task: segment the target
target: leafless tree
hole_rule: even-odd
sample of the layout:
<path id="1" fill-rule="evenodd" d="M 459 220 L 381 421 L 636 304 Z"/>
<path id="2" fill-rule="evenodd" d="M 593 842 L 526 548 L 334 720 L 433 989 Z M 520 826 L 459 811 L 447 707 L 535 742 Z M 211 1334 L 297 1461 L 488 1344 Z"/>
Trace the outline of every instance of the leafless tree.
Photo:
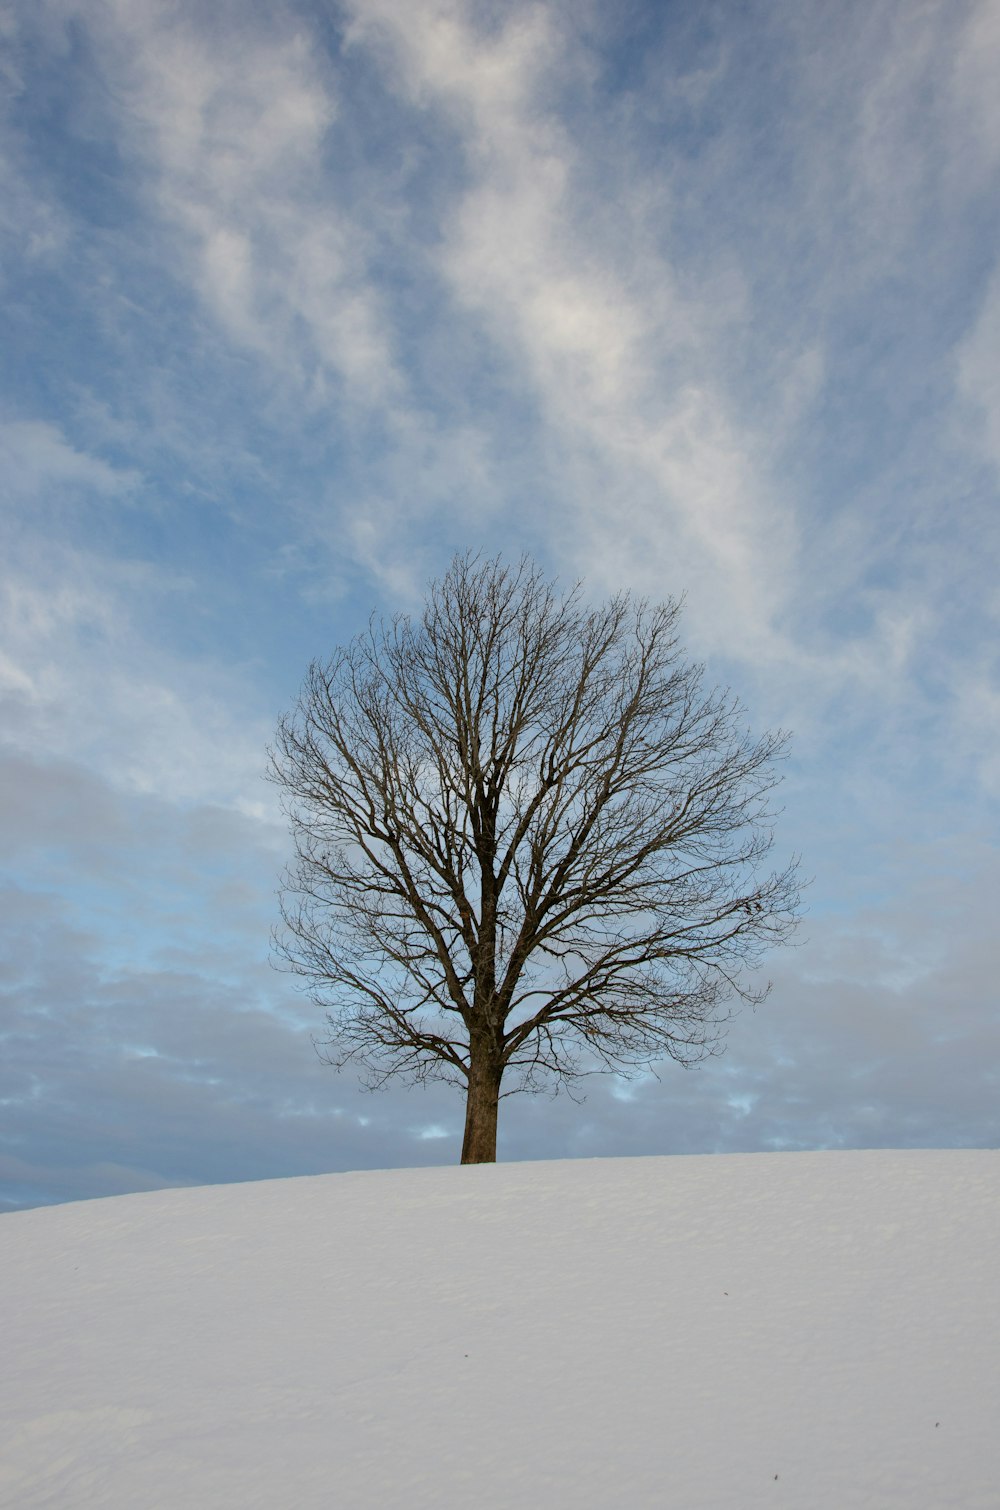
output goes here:
<path id="1" fill-rule="evenodd" d="M 751 737 L 732 694 L 704 688 L 703 668 L 686 661 L 677 637 L 678 602 L 651 605 L 622 594 L 596 610 L 586 607 L 578 587 L 562 597 L 526 559 L 516 569 L 466 554 L 431 588 L 420 619 L 378 620 L 327 663 L 313 663 L 296 707 L 279 725 L 270 771 L 286 795 L 297 851 L 286 878 L 278 952 L 328 1013 L 330 1063 L 362 1063 L 373 1087 L 393 1076 L 452 1080 L 467 1090 L 463 1162 L 494 1161 L 501 1082 L 510 1091 L 566 1082 L 598 1062 L 621 1071 L 665 1058 L 690 1064 L 719 1045 L 726 1001 L 758 1002 L 767 991 L 749 978 L 767 947 L 788 939 L 798 906 L 795 868 L 764 870 L 773 835 L 768 804 L 786 736 Z"/>

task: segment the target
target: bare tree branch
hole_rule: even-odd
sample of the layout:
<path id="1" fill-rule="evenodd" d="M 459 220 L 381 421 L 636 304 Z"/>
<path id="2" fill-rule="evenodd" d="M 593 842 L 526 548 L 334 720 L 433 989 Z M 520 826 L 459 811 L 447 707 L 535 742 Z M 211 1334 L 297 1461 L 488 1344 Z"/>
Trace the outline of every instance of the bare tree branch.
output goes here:
<path id="1" fill-rule="evenodd" d="M 767 872 L 774 816 L 769 806 L 787 736 L 751 737 L 734 696 L 704 687 L 704 668 L 686 661 L 677 634 L 679 603 L 649 604 L 622 594 L 596 610 L 585 607 L 578 587 L 561 598 L 526 559 L 515 569 L 467 554 L 433 585 L 420 620 L 377 621 L 325 664 L 313 663 L 296 708 L 279 725 L 270 774 L 283 788 L 297 848 L 286 882 L 278 955 L 329 1013 L 331 1062 L 363 1064 L 373 1085 L 395 1076 L 457 1080 L 467 1091 L 466 1159 L 493 1158 L 499 1092 L 568 1082 L 597 1061 L 618 1071 L 670 1057 L 687 1064 L 717 1050 L 732 1001 L 759 1002 L 767 992 L 753 980 L 766 950 L 789 939 L 799 907 L 796 868 Z"/>

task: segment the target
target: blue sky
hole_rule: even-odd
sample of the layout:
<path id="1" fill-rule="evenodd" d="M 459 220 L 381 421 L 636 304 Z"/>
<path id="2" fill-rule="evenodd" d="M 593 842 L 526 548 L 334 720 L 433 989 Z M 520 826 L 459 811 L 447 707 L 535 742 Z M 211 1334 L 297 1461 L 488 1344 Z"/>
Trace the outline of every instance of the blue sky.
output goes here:
<path id="1" fill-rule="evenodd" d="M 1000 1132 L 996 967 L 1000 401 L 1000 7 L 991 0 L 649 4 L 402 0 L 212 5 L 175 0 L 9 0 L 0 7 L 0 332 L 2 957 L 0 1200 L 13 1206 L 185 1183 L 453 1160 L 462 1125 L 461 1099 L 444 1088 L 366 1094 L 312 1052 L 322 1015 L 267 963 L 287 838 L 263 752 L 308 665 L 380 612 L 411 611 L 457 549 L 522 554 L 598 599 L 619 589 L 686 596 L 686 644 L 748 704 L 755 726 L 792 729 L 779 842 L 813 879 L 798 948 L 772 960 L 772 997 L 736 1022 L 721 1060 L 624 1085 L 604 1076 L 585 1082 L 586 1100 L 512 1098 L 502 1107 L 501 1158 L 822 1147 L 996 1145 Z"/>

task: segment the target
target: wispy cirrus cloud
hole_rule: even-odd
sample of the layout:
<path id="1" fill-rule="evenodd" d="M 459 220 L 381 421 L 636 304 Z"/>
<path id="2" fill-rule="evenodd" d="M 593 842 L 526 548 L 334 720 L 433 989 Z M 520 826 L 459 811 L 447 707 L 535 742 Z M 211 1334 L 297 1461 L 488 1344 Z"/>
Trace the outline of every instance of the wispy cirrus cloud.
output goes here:
<path id="1" fill-rule="evenodd" d="M 215 17 L 213 45 L 208 47 L 198 10 L 151 0 L 128 4 L 108 2 L 99 14 L 97 30 L 105 70 L 120 103 L 122 128 L 155 211 L 205 308 L 231 339 L 320 404 L 332 380 L 341 396 L 370 402 L 388 397 L 399 385 L 390 332 L 365 263 L 371 249 L 362 227 L 325 184 L 327 135 L 337 116 L 336 88 L 316 51 L 310 31 L 289 9 L 279 8 L 271 24 L 258 18 L 248 26 L 234 9 L 222 7 Z"/>
<path id="2" fill-rule="evenodd" d="M 59 427 L 50 422 L 33 419 L 0 422 L 0 463 L 9 497 L 23 505 L 82 490 L 108 497 L 118 497 L 134 492 L 141 479 L 135 468 L 118 469 L 99 456 L 80 450 L 71 443 Z"/>
<path id="3" fill-rule="evenodd" d="M 178 800 L 211 797 L 263 813 L 272 806 L 261 784 L 263 746 L 271 727 L 257 712 L 248 712 L 239 675 L 204 662 L 197 667 L 149 639 L 141 630 L 151 596 L 162 602 L 172 585 L 140 562 L 112 567 L 95 556 L 59 550 L 40 563 L 28 559 L 10 565 L 0 586 L 0 633 L 4 647 L 0 665 L 0 698 L 4 727 L 2 743 L 35 756 L 79 760 L 107 774 L 125 789 L 162 793 Z M 191 597 L 182 581 L 172 591 L 182 601 Z"/>
<path id="4" fill-rule="evenodd" d="M 964 440 L 978 448 L 986 460 L 1000 473 L 1000 266 L 993 273 L 973 324 L 956 350 L 956 386 L 958 395 L 966 407 L 962 427 Z"/>
<path id="5" fill-rule="evenodd" d="M 682 293 L 677 271 L 658 243 L 644 201 L 663 206 L 670 186 L 653 182 L 622 191 L 615 182 L 614 137 L 597 179 L 553 101 L 587 89 L 591 60 L 558 11 L 544 7 L 515 8 L 495 29 L 479 28 L 465 6 L 432 2 L 404 11 L 378 0 L 353 5 L 352 43 L 389 51 L 404 90 L 419 107 L 446 113 L 462 143 L 469 181 L 447 214 L 438 266 L 460 310 L 475 318 L 510 363 L 511 380 L 527 383 L 560 450 L 549 461 L 564 470 L 550 532 L 562 544 L 584 537 L 577 558 L 598 565 L 597 577 L 644 577 L 639 560 L 652 552 L 661 558 L 669 535 L 679 579 L 698 581 L 696 614 L 705 596 L 705 573 L 716 576 L 725 625 L 737 614 L 749 639 L 767 634 L 789 549 L 788 525 L 755 489 L 754 438 L 742 429 L 711 359 L 719 318 L 690 286 Z"/>
<path id="6" fill-rule="evenodd" d="M 488 26 L 469 6 L 436 0 L 402 9 L 379 0 L 356 0 L 348 43 L 386 58 L 401 96 L 416 110 L 449 122 L 466 168 L 444 212 L 437 268 L 462 319 L 474 322 L 545 417 L 545 445 L 537 454 L 550 543 L 601 585 L 626 580 L 645 588 L 684 584 L 697 641 L 710 651 L 775 666 L 805 683 L 868 682 L 878 697 L 933 649 L 963 558 L 938 538 L 931 584 L 925 543 L 942 511 L 934 490 L 949 485 L 918 449 L 901 454 L 897 439 L 936 390 L 946 411 L 952 400 L 939 361 L 963 330 L 963 309 L 947 310 L 949 283 L 964 275 L 965 233 L 929 221 L 943 206 L 966 228 L 989 164 L 964 167 L 972 107 L 962 81 L 982 18 L 895 6 L 858 9 L 856 25 L 783 6 L 711 34 L 699 47 L 685 33 L 662 40 L 640 74 L 644 88 L 625 89 L 591 121 L 602 64 L 600 22 L 556 6 L 515 7 Z M 769 137 L 756 123 L 761 91 L 773 92 L 788 129 Z M 874 349 L 865 331 L 887 299 L 900 310 Z M 846 412 L 846 388 L 871 389 L 868 417 Z M 929 300 L 945 318 L 943 337 L 918 311 Z M 822 448 L 817 450 L 816 415 L 828 413 Z"/>

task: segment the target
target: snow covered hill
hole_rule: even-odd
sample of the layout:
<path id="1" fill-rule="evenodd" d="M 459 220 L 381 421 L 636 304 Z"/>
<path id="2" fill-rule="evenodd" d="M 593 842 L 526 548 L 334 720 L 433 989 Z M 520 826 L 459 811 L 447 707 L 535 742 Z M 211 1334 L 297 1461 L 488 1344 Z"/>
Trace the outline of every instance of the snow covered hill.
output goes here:
<path id="1" fill-rule="evenodd" d="M 669 1507 L 673 1510 L 997 1509 L 1000 1504 L 1000 1153 L 989 1150 L 748 1155 L 580 1161 L 349 1174 L 137 1195 L 0 1216 L 3 1366 L 0 1370 L 0 1505 L 26 1509 L 296 1510 L 401 1507 Z"/>

